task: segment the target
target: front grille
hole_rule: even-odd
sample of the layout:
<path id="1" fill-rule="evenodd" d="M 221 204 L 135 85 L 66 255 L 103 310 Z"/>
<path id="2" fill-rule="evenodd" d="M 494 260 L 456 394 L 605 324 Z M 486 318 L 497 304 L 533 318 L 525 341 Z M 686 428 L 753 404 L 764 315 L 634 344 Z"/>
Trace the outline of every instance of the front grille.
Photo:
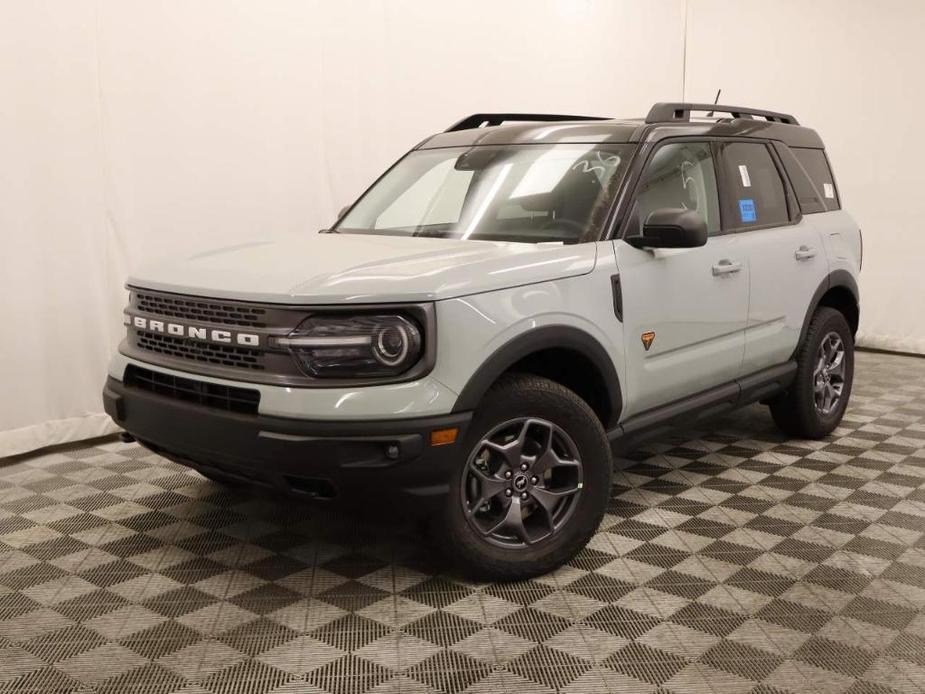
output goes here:
<path id="1" fill-rule="evenodd" d="M 145 312 L 187 320 L 233 326 L 258 327 L 266 327 L 265 318 L 266 311 L 264 308 L 219 302 L 193 297 L 173 296 L 136 291 L 137 308 Z"/>
<path id="2" fill-rule="evenodd" d="M 317 379 L 306 374 L 290 350 L 279 342 L 279 338 L 289 335 L 311 316 L 324 313 L 336 314 L 343 310 L 333 306 L 320 306 L 279 303 L 260 303 L 184 295 L 130 286 L 130 300 L 122 318 L 126 327 L 126 340 L 119 346 L 122 354 L 143 363 L 234 381 L 270 384 L 280 386 L 329 387 L 339 385 L 338 381 Z M 433 305 L 401 305 L 401 311 L 412 312 L 430 334 L 433 329 Z M 432 365 L 434 346 L 431 338 L 426 338 L 427 361 L 406 374 L 407 378 L 416 377 Z M 368 305 L 356 311 L 377 311 L 381 308 Z M 365 385 L 367 381 L 360 379 L 356 383 Z"/>
<path id="3" fill-rule="evenodd" d="M 140 349 L 158 354 L 216 365 L 255 370 L 265 370 L 263 351 L 243 347 L 203 342 L 187 338 L 181 338 L 140 330 L 136 331 L 136 344 Z"/>
<path id="4" fill-rule="evenodd" d="M 260 397 L 258 390 L 227 386 L 184 378 L 146 369 L 133 365 L 127 365 L 124 376 L 124 386 L 131 388 L 135 388 L 179 400 L 195 403 L 209 407 L 245 414 L 257 414 Z"/>

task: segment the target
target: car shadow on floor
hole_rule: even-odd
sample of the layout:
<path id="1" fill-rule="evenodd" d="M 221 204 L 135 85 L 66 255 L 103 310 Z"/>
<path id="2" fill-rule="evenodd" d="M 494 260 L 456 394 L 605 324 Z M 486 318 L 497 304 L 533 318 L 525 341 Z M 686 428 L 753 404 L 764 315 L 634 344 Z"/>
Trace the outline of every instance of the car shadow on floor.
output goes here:
<path id="1" fill-rule="evenodd" d="M 373 564 L 386 561 L 404 566 L 426 574 L 441 574 L 464 581 L 445 554 L 452 549 L 440 543 L 439 530 L 431 526 L 432 520 L 408 518 L 392 510 L 384 514 L 374 507 L 356 507 L 344 510 L 327 508 L 324 502 L 283 495 L 264 489 L 221 484 L 190 473 L 201 480 L 193 483 L 201 502 L 233 510 L 240 515 L 239 532 L 254 539 L 260 546 L 282 557 L 290 556 L 309 557 L 316 545 L 319 553 L 312 560 L 322 560 L 336 547 L 343 549 L 357 562 L 351 573 L 368 569 Z M 667 472 L 663 464 L 653 465 L 653 459 L 663 461 L 680 456 L 688 465 L 688 460 L 702 457 L 715 449 L 747 439 L 762 447 L 770 448 L 787 444 L 788 438 L 775 427 L 765 406 L 755 405 L 709 421 L 699 429 L 679 429 L 674 433 L 648 440 L 630 450 L 614 453 L 614 490 L 615 496 L 630 487 L 658 488 L 657 479 Z M 269 526 L 279 527 L 281 531 L 271 536 L 260 536 L 261 529 Z M 610 511 L 619 510 L 620 499 L 611 500 Z M 377 560 L 364 560 L 359 557 L 372 553 Z M 344 561 L 338 561 L 338 566 L 345 571 Z"/>

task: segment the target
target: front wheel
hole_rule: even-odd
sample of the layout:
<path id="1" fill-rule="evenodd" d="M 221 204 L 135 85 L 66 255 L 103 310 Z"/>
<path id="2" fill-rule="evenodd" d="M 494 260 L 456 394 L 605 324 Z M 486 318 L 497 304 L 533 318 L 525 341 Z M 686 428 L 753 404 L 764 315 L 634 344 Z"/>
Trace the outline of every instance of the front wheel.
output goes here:
<path id="1" fill-rule="evenodd" d="M 451 482 L 450 498 L 439 526 L 448 555 L 467 575 L 488 580 L 519 580 L 547 572 L 565 563 L 584 547 L 598 527 L 610 495 L 612 457 L 606 434 L 592 409 L 572 391 L 550 380 L 520 373 L 503 379 L 488 392 L 474 415 L 465 446 L 466 456 Z"/>
<path id="2" fill-rule="evenodd" d="M 854 343 L 850 328 L 842 313 L 830 307 L 820 307 L 812 317 L 804 342 L 797 355 L 797 371 L 793 382 L 787 391 L 769 402 L 773 419 L 784 432 L 795 437 L 814 439 L 822 438 L 832 432 L 840 422 L 847 406 L 853 381 L 854 357 Z"/>

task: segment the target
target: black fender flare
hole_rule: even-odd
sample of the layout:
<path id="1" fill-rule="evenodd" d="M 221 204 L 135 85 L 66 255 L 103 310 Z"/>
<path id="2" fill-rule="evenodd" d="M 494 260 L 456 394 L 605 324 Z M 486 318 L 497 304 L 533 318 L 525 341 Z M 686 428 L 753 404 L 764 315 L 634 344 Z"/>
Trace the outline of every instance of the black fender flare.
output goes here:
<path id="1" fill-rule="evenodd" d="M 839 269 L 830 273 L 819 286 L 814 293 L 805 315 L 796 349 L 794 351 L 794 355 L 798 352 L 803 343 L 809 327 L 810 322 L 823 296 L 833 288 L 842 287 L 848 290 L 852 295 L 857 306 L 859 306 L 859 289 L 855 279 L 847 270 Z"/>
<path id="2" fill-rule="evenodd" d="M 607 351 L 595 337 L 576 327 L 560 325 L 540 327 L 518 335 L 500 347 L 485 360 L 467 382 L 456 401 L 453 413 L 474 410 L 484 395 L 503 373 L 523 358 L 546 349 L 556 348 L 573 350 L 589 360 L 597 369 L 602 376 L 609 401 L 610 421 L 604 423 L 605 429 L 615 426 L 622 409 L 622 394 L 618 375 L 614 363 Z"/>

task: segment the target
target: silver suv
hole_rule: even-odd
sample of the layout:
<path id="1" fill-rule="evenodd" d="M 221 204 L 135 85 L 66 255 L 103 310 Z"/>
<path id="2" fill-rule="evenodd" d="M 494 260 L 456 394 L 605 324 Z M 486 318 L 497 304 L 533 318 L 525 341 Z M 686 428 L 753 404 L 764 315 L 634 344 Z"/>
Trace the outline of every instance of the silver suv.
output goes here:
<path id="1" fill-rule="evenodd" d="M 613 445 L 627 446 L 670 425 L 689 424 L 756 400 L 768 404 L 774 420 L 791 436 L 819 438 L 834 430 L 846 408 L 852 384 L 861 250 L 861 231 L 842 207 L 821 139 L 787 114 L 725 106 L 660 102 L 642 119 L 625 120 L 541 114 L 477 114 L 422 142 L 386 172 L 328 231 L 255 241 L 150 267 L 130 278 L 125 340 L 112 360 L 104 395 L 106 411 L 144 446 L 220 482 L 264 486 L 307 498 L 424 515 L 450 557 L 468 573 L 491 579 L 518 579 L 550 570 L 571 558 L 592 537 L 610 498 Z M 691 118 L 703 110 L 723 117 Z"/>

